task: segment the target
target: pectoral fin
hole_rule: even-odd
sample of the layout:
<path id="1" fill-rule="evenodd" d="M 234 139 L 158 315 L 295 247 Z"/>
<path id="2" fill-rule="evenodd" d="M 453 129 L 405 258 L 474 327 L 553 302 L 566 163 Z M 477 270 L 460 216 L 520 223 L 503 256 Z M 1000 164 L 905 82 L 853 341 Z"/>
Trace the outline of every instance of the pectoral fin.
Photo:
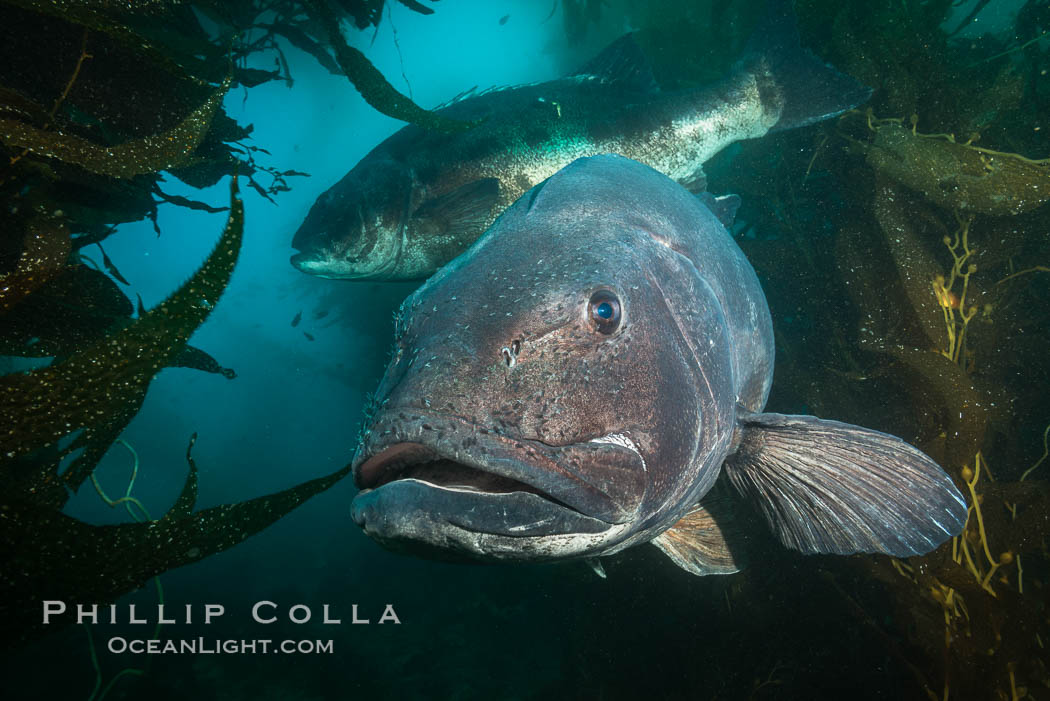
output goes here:
<path id="1" fill-rule="evenodd" d="M 947 474 L 932 459 L 897 437 L 856 426 L 804 416 L 772 414 L 748 414 L 741 418 L 739 449 L 725 462 L 725 472 L 736 489 L 757 502 L 768 523 L 784 545 L 808 553 L 850 554 L 860 552 L 888 554 L 901 557 L 927 553 L 962 530 L 967 516 L 967 505 Z"/>
<path id="2" fill-rule="evenodd" d="M 585 560 L 586 564 L 602 579 L 606 579 L 607 575 L 601 562 L 598 557 L 590 557 Z"/>
<path id="3" fill-rule="evenodd" d="M 684 177 L 678 179 L 678 182 L 690 192 L 698 196 L 702 193 L 706 192 L 707 188 L 707 177 L 702 165 L 696 167 L 694 171 Z"/>
<path id="4" fill-rule="evenodd" d="M 739 546 L 740 542 L 738 524 L 730 501 L 722 497 L 709 496 L 691 510 L 671 528 L 656 538 L 652 542 L 679 566 L 687 571 L 699 576 L 736 573 L 745 566 Z"/>
<path id="5" fill-rule="evenodd" d="M 739 196 L 733 194 L 716 197 L 705 191 L 696 196 L 701 200 L 701 202 L 711 210 L 722 224 L 728 231 L 732 231 L 737 212 L 741 204 L 741 200 Z"/>
<path id="6" fill-rule="evenodd" d="M 468 183 L 442 195 L 430 199 L 422 203 L 412 214 L 413 219 L 425 220 L 428 227 L 440 232 L 472 232 L 475 236 L 481 233 L 490 222 L 492 212 L 498 201 L 500 186 L 499 180 L 495 178 L 485 178 Z"/>

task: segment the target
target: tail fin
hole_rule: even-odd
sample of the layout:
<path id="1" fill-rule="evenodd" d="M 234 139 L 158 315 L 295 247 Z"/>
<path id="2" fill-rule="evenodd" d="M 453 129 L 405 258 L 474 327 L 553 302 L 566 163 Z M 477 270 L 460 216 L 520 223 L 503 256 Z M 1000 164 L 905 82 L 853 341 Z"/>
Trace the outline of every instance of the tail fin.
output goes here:
<path id="1" fill-rule="evenodd" d="M 801 48 L 796 18 L 790 0 L 769 0 L 765 16 L 756 27 L 746 47 L 743 63 L 762 63 L 765 71 L 770 74 L 776 90 L 784 100 L 780 119 L 769 131 L 778 131 L 813 124 L 838 115 L 865 102 L 871 95 L 871 89 L 825 63 L 808 51 Z"/>

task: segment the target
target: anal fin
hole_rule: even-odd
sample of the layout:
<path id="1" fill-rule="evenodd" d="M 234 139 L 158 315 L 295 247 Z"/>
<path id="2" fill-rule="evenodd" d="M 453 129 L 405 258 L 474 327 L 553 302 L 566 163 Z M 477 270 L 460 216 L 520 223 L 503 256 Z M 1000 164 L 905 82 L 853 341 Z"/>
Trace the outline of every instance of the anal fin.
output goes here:
<path id="1" fill-rule="evenodd" d="M 682 569 L 699 576 L 736 573 L 745 566 L 741 552 L 738 526 L 730 500 L 725 497 L 710 495 L 695 506 L 670 529 L 651 541 Z"/>
<path id="2" fill-rule="evenodd" d="M 962 530 L 967 514 L 967 505 L 947 474 L 929 457 L 897 437 L 853 425 L 806 416 L 771 414 L 744 414 L 740 420 L 742 433 L 737 451 L 726 460 L 724 471 L 738 491 L 756 501 L 772 530 L 785 546 L 807 553 L 848 554 L 861 552 L 888 554 L 901 557 L 927 553 Z"/>

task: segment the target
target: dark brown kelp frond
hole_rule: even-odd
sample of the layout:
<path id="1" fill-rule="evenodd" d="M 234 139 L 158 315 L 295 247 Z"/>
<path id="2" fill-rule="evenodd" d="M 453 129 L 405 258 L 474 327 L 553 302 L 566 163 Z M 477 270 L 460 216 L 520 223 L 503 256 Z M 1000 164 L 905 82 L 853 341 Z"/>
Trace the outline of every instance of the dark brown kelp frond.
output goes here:
<path id="1" fill-rule="evenodd" d="M 39 123 L 45 123 L 49 117 L 47 110 L 35 102 L 24 96 L 15 90 L 0 86 L 0 114 L 9 115 L 16 115 L 24 120 Z"/>
<path id="2" fill-rule="evenodd" d="M 22 148 L 35 155 L 53 158 L 78 165 L 94 173 L 123 179 L 192 164 L 195 150 L 204 137 L 218 108 L 230 85 L 231 79 L 227 78 L 202 105 L 192 112 L 175 127 L 167 132 L 113 146 L 99 145 L 77 136 L 41 129 L 20 121 L 5 119 L 0 121 L 0 141 L 9 147 Z"/>
<path id="3" fill-rule="evenodd" d="M 138 410 L 154 375 L 181 355 L 190 336 L 207 317 L 227 285 L 238 256 L 243 233 L 243 208 L 234 179 L 231 185 L 231 213 L 218 245 L 200 269 L 180 290 L 132 324 L 50 366 L 26 373 L 0 377 L 0 465 L 49 447 L 64 437 L 83 430 L 63 453 L 86 448 L 60 479 L 52 466 L 44 466 L 26 497 L 61 503 L 66 499 L 61 484 L 76 490 L 90 474 L 101 457 Z"/>
<path id="4" fill-rule="evenodd" d="M 66 265 L 71 251 L 70 232 L 60 216 L 41 214 L 31 219 L 26 228 L 21 256 L 14 271 L 6 274 L 0 274 L 0 318 L 27 296 L 39 288 Z"/>
<path id="5" fill-rule="evenodd" d="M 416 0 L 398 0 L 401 4 L 418 13 L 426 15 L 433 14 L 434 10 L 422 4 Z"/>
<path id="6" fill-rule="evenodd" d="M 103 0 L 3 0 L 7 4 L 43 15 L 51 16 L 109 36 L 115 41 L 147 58 L 155 65 L 180 78 L 188 77 L 203 83 L 171 56 L 171 47 L 160 46 L 128 26 L 128 21 L 137 15 L 148 19 L 158 25 L 157 19 L 167 19 L 174 10 L 187 4 L 178 0 L 147 0 L 128 3 Z M 198 42 L 198 51 L 207 47 L 207 42 Z M 196 61 L 196 68 L 205 68 L 202 62 Z"/>
<path id="7" fill-rule="evenodd" d="M 932 202 L 945 208 L 999 216 L 1014 215 L 1038 208 L 1050 199 L 1050 159 L 1029 159 L 1014 153 L 1006 153 L 959 142 L 950 134 L 925 135 L 899 124 L 883 120 L 868 151 L 868 162 L 878 172 L 922 194 Z"/>
<path id="8" fill-rule="evenodd" d="M 98 269 L 85 264 L 67 265 L 53 276 L 27 299 L 0 316 L 0 355 L 43 358 L 50 357 L 63 358 L 99 340 L 116 329 L 131 322 L 134 307 L 112 279 Z"/>
<path id="9" fill-rule="evenodd" d="M 220 374 L 228 379 L 236 379 L 237 373 L 231 368 L 227 368 L 220 365 L 217 360 L 205 351 L 192 345 L 187 344 L 179 355 L 172 360 L 172 366 L 195 369 L 214 374 Z"/>
<path id="10" fill-rule="evenodd" d="M 221 505 L 194 513 L 197 489 L 197 470 L 188 448 L 189 476 L 173 508 L 160 520 L 116 525 L 90 525 L 39 504 L 0 498 L 0 557 L 6 565 L 0 571 L 0 614 L 5 622 L 0 638 L 0 648 L 9 649 L 75 622 L 72 616 L 58 618 L 45 627 L 41 622 L 40 607 L 42 600 L 59 600 L 106 604 L 143 586 L 151 577 L 230 548 L 271 525 L 311 497 L 331 487 L 350 473 L 349 465 L 336 472 L 269 495 L 234 504 Z"/>
<path id="11" fill-rule="evenodd" d="M 475 123 L 452 120 L 421 108 L 411 100 L 394 89 L 362 52 L 348 45 L 342 35 L 337 17 L 324 0 L 306 0 L 305 4 L 318 18 L 326 32 L 328 41 L 334 49 L 337 62 L 344 73 L 366 101 L 375 109 L 391 117 L 416 124 L 424 128 L 447 132 L 461 131 L 472 127 Z"/>

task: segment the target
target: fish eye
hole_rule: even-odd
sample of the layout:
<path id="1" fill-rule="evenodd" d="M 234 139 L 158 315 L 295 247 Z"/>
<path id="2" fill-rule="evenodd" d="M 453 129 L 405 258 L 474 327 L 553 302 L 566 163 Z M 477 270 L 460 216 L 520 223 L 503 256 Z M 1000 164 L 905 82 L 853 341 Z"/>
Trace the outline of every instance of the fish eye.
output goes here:
<path id="1" fill-rule="evenodd" d="M 614 293 L 608 290 L 597 290 L 590 298 L 588 305 L 588 317 L 598 332 L 607 335 L 612 334 L 620 325 L 622 313 L 620 300 Z"/>

